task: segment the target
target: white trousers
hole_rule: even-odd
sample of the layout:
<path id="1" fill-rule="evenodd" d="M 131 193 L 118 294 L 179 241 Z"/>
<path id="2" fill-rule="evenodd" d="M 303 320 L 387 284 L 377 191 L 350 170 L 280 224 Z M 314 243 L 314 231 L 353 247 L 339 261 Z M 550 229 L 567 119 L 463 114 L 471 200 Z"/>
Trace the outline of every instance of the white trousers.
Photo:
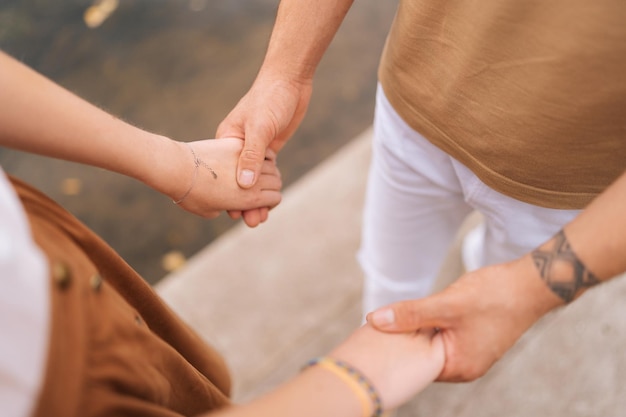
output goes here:
<path id="1" fill-rule="evenodd" d="M 364 313 L 397 301 L 423 297 L 429 294 L 449 248 L 460 226 L 470 212 L 476 210 L 483 214 L 484 222 L 480 227 L 475 252 L 478 266 L 505 262 L 522 256 L 550 238 L 578 214 L 580 210 L 561 210 L 542 208 L 513 199 L 488 187 L 463 165 L 429 142 L 405 123 L 392 107 L 379 86 L 377 91 L 372 160 L 370 167 L 365 203 L 361 246 L 358 257 L 365 276 L 363 306 Z"/>

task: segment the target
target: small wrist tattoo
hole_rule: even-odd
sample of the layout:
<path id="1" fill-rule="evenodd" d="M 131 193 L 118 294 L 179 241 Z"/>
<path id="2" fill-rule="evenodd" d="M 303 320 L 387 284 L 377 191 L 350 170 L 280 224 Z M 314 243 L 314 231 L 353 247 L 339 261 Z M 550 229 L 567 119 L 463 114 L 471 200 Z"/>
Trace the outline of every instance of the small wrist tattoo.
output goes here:
<path id="1" fill-rule="evenodd" d="M 550 242 L 542 247 L 535 250 L 531 253 L 532 258 L 539 272 L 542 279 L 552 291 L 567 303 L 573 301 L 577 294 L 582 290 L 598 284 L 601 281 L 590 271 L 586 267 L 577 256 L 573 250 L 563 230 L 560 230 Z"/>

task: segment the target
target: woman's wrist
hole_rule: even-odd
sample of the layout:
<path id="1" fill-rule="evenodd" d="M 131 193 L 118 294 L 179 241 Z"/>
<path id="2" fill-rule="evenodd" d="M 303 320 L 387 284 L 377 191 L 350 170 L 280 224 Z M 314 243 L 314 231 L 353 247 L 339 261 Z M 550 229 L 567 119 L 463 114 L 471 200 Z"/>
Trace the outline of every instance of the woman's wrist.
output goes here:
<path id="1" fill-rule="evenodd" d="M 174 200 L 179 199 L 186 191 L 193 179 L 194 169 L 193 157 L 185 142 L 176 141 L 161 135 L 147 133 L 146 141 L 148 145 L 138 159 L 136 172 L 133 176 L 150 187 Z"/>
<path id="2" fill-rule="evenodd" d="M 344 383 L 358 400 L 360 405 L 361 413 L 362 417 L 379 417 L 383 415 L 383 404 L 379 392 L 369 379 L 360 371 L 345 361 L 328 356 L 314 359 L 308 362 L 304 368 L 305 370 L 314 367 L 322 369 L 333 375 Z"/>
<path id="3" fill-rule="evenodd" d="M 366 416 L 366 409 L 363 404 L 362 397 L 345 381 L 327 368 L 320 366 L 309 366 L 302 370 L 301 378 L 311 379 L 309 380 L 321 389 L 317 391 L 319 398 L 314 402 L 325 403 L 328 405 L 328 409 L 337 415 L 347 416 L 362 417 Z"/>

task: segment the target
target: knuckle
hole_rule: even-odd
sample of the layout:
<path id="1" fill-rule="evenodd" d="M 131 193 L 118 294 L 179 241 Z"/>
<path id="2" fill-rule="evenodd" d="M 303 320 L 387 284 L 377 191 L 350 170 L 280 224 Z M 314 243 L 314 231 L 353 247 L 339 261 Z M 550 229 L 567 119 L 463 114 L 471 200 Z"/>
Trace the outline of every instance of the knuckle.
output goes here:
<path id="1" fill-rule="evenodd" d="M 251 162 L 255 164 L 256 165 L 260 165 L 264 159 L 263 153 L 259 152 L 257 149 L 251 148 L 246 148 L 241 152 L 240 156 L 240 160 L 247 162 Z"/>

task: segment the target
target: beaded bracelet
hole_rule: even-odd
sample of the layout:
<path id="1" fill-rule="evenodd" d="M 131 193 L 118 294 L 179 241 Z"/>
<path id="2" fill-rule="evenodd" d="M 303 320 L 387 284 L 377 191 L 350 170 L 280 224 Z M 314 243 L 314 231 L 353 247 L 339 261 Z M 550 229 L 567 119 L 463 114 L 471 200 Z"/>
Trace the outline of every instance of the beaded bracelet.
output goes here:
<path id="1" fill-rule="evenodd" d="M 383 408 L 380 396 L 375 388 L 367 378 L 359 371 L 350 365 L 343 361 L 329 357 L 314 358 L 304 366 L 303 370 L 316 365 L 320 366 L 336 375 L 346 383 L 356 394 L 361 402 L 364 413 L 364 417 L 381 417 L 383 414 Z"/>

